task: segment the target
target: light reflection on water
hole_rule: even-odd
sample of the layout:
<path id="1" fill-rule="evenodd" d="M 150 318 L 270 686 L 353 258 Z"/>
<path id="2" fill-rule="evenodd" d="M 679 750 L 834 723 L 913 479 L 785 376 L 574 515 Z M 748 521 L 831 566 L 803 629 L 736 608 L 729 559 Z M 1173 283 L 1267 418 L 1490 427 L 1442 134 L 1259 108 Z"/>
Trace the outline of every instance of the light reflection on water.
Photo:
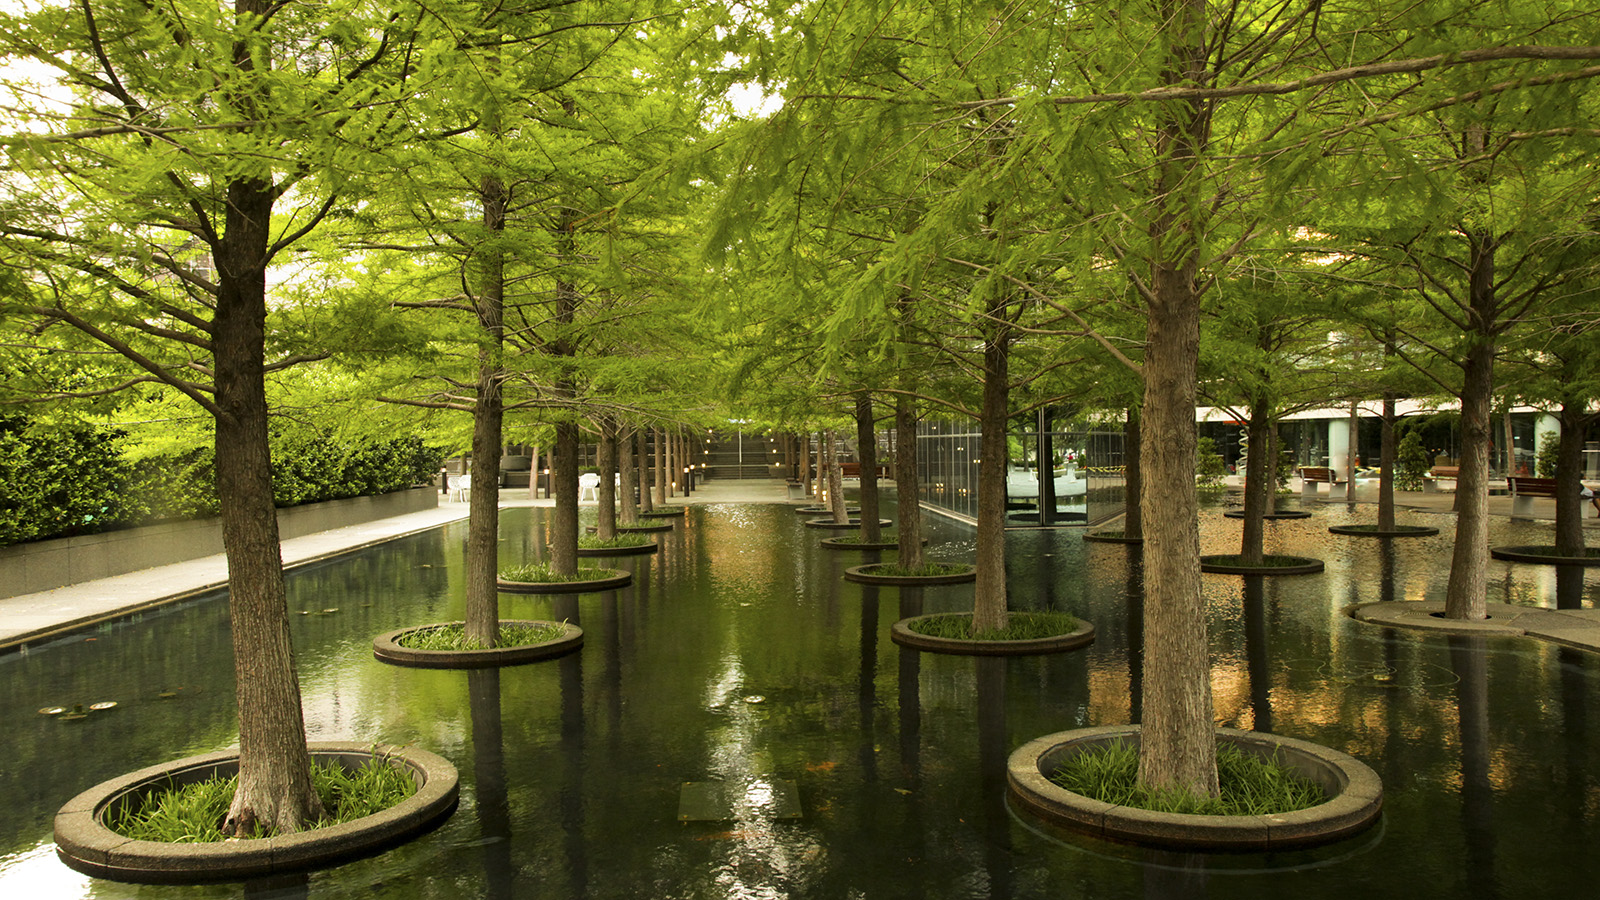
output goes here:
<path id="1" fill-rule="evenodd" d="M 1443 536 L 1386 541 L 1328 535 L 1327 525 L 1370 519 L 1372 507 L 1324 504 L 1313 519 L 1269 523 L 1268 550 L 1324 559 L 1325 573 L 1274 580 L 1205 575 L 1218 723 L 1292 734 L 1352 752 L 1378 769 L 1388 789 L 1381 828 L 1330 848 L 1266 856 L 1161 854 L 1068 836 L 1012 814 L 1002 798 L 1005 755 L 1026 740 L 1061 729 L 1137 719 L 1142 665 L 1136 548 L 1082 542 L 1076 529 L 1011 531 L 1007 541 L 1013 606 L 1068 609 L 1096 623 L 1098 641 L 1085 652 L 1001 661 L 917 654 L 890 643 L 887 626 L 904 615 L 969 608 L 971 586 L 898 590 L 843 582 L 842 568 L 881 556 L 826 549 L 787 506 L 694 507 L 654 555 L 613 561 L 635 573 L 635 587 L 603 595 L 503 598 L 504 616 L 571 619 L 587 631 L 581 654 L 490 674 L 394 669 L 371 660 L 370 637 L 402 624 L 460 617 L 463 529 L 456 525 L 292 575 L 291 601 L 307 720 L 313 738 L 414 743 L 448 756 L 462 771 L 463 805 L 440 831 L 393 852 L 312 875 L 299 885 L 250 887 L 251 895 L 418 897 L 1187 897 L 1225 890 L 1256 896 L 1425 898 L 1586 893 L 1600 870 L 1591 851 L 1600 835 L 1599 666 L 1592 655 L 1520 639 L 1464 640 L 1372 629 L 1344 614 L 1351 603 L 1442 597 L 1450 553 L 1449 516 L 1413 514 L 1402 522 L 1445 525 Z M 0 659 L 8 756 L 0 788 L 0 897 L 240 897 L 242 885 L 146 889 L 82 878 L 53 859 L 49 818 L 78 789 L 153 762 L 227 745 L 235 738 L 225 603 L 204 599 Z M 1492 599 L 1594 608 L 1600 572 L 1558 579 L 1546 568 L 1491 562 Z M 727 821 L 678 823 L 677 805 L 684 782 L 722 781 L 746 792 Z M 540 555 L 546 542 L 542 511 L 507 511 L 500 545 L 509 562 Z M 931 558 L 970 558 L 971 531 L 937 519 L 929 524 Z M 118 709 L 73 725 L 38 716 L 39 707 L 116 698 Z M 1236 552 L 1241 523 L 1204 512 L 1203 553 Z M 777 819 L 757 795 L 784 780 L 797 784 L 802 819 Z M 1549 527 L 1496 520 L 1494 543 L 1538 543 Z"/>

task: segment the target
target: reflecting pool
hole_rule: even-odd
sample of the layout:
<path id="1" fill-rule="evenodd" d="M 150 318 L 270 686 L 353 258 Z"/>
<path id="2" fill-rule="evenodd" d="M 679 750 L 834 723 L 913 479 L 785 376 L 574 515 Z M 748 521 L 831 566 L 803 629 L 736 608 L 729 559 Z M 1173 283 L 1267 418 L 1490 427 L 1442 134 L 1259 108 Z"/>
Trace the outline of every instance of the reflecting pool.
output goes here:
<path id="1" fill-rule="evenodd" d="M 1062 834 L 1011 812 L 1003 795 L 1009 751 L 1042 733 L 1137 719 L 1141 695 L 1139 550 L 1084 542 L 1078 529 L 1014 531 L 1008 535 L 1013 606 L 1066 609 L 1096 623 L 1097 642 L 1081 653 L 1003 660 L 915 654 L 889 642 L 889 624 L 906 615 L 970 608 L 970 584 L 918 590 L 849 584 L 839 574 L 865 554 L 824 550 L 787 505 L 693 506 L 656 555 L 616 559 L 637 574 L 633 588 L 588 596 L 502 596 L 505 617 L 571 619 L 587 632 L 580 654 L 500 671 L 458 672 L 393 668 L 371 658 L 371 637 L 392 627 L 461 617 L 464 523 L 294 572 L 288 579 L 308 727 L 312 738 L 414 744 L 447 756 L 462 771 L 462 806 L 440 830 L 386 854 L 306 876 L 269 882 L 176 888 L 122 885 L 78 876 L 55 859 L 49 831 L 54 810 L 84 787 L 150 764 L 231 745 L 236 735 L 225 600 L 214 595 L 0 658 L 6 757 L 0 772 L 0 898 L 376 897 L 381 898 L 1117 898 L 1134 897 L 1459 898 L 1593 895 L 1600 864 L 1600 657 L 1527 639 L 1428 636 L 1356 623 L 1342 612 L 1354 602 L 1442 598 L 1450 555 L 1450 516 L 1409 513 L 1401 521 L 1445 526 L 1441 537 L 1380 540 L 1330 535 L 1326 526 L 1372 519 L 1372 506 L 1318 505 L 1313 519 L 1269 523 L 1269 550 L 1325 559 L 1326 573 L 1269 580 L 1207 574 L 1217 722 L 1306 738 L 1353 754 L 1378 770 L 1386 786 L 1386 809 L 1377 828 L 1329 848 L 1263 856 L 1158 853 Z M 1491 561 L 1491 600 L 1547 606 L 1597 606 L 1600 575 Z M 543 552 L 546 509 L 505 511 L 501 558 L 514 563 Z M 934 559 L 970 560 L 971 529 L 935 518 L 929 550 Z M 1236 552 L 1240 522 L 1203 512 L 1203 553 Z M 1495 521 L 1495 544 L 1548 543 L 1549 525 Z M 76 722 L 40 716 L 39 708 L 111 700 L 119 707 Z"/>

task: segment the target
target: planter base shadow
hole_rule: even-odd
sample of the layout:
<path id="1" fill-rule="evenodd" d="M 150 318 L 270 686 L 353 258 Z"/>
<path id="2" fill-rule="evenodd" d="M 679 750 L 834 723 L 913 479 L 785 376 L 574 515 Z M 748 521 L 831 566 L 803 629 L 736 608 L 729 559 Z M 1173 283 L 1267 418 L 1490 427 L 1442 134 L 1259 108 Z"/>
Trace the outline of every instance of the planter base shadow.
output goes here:
<path id="1" fill-rule="evenodd" d="M 1245 565 L 1227 561 L 1235 558 L 1229 555 L 1209 555 L 1200 557 L 1201 572 L 1221 574 L 1250 575 L 1297 575 L 1312 574 L 1324 571 L 1324 561 L 1310 558 L 1285 556 L 1276 557 L 1283 563 L 1276 565 L 1266 564 L 1258 566 Z"/>
<path id="2" fill-rule="evenodd" d="M 1105 532 L 1087 532 L 1082 535 L 1083 540 L 1087 542 L 1135 545 L 1143 544 L 1144 540 L 1142 537 L 1128 537 L 1118 531 L 1107 531 Z"/>
<path id="3" fill-rule="evenodd" d="M 641 517 L 650 518 L 662 518 L 681 517 L 685 515 L 686 507 L 682 506 L 675 506 L 673 507 L 657 507 L 651 511 L 639 513 Z"/>
<path id="4" fill-rule="evenodd" d="M 201 755 L 153 766 L 97 785 L 69 801 L 56 815 L 54 829 L 58 855 L 67 866 L 90 876 L 133 883 L 174 884 L 239 881 L 266 875 L 318 869 L 380 852 L 431 831 L 455 810 L 459 792 L 457 769 L 444 758 L 416 748 L 350 743 L 314 742 L 309 745 L 313 759 L 324 764 L 334 762 L 348 769 L 368 764 L 375 756 L 407 771 L 419 786 L 415 794 L 390 809 L 339 825 L 268 838 L 209 843 L 174 843 L 131 840 L 105 826 L 105 818 L 152 791 L 238 773 L 238 749 Z"/>
<path id="5" fill-rule="evenodd" d="M 1393 530 L 1382 531 L 1375 525 L 1347 525 L 1345 526 L 1330 526 L 1327 530 L 1331 533 L 1352 536 L 1379 537 L 1416 537 L 1437 535 L 1441 531 L 1437 528 L 1422 526 L 1395 526 Z"/>
<path id="6" fill-rule="evenodd" d="M 794 511 L 799 514 L 822 515 L 831 515 L 833 512 L 832 507 L 816 505 L 795 507 Z M 846 515 L 858 515 L 861 511 L 859 506 L 846 506 Z"/>
<path id="7" fill-rule="evenodd" d="M 976 566 L 968 565 L 961 566 L 965 571 L 945 574 L 917 576 L 878 574 L 873 570 L 880 570 L 891 565 L 886 563 L 877 563 L 847 568 L 842 575 L 846 580 L 859 583 L 894 586 L 922 586 L 956 584 L 976 581 Z"/>
<path id="8" fill-rule="evenodd" d="M 578 557 L 595 557 L 637 555 L 656 553 L 660 546 L 652 541 L 647 543 L 637 545 L 607 548 L 588 548 L 580 547 L 575 550 Z"/>
<path id="9" fill-rule="evenodd" d="M 583 630 L 576 625 L 538 620 L 501 620 L 502 625 L 524 626 L 565 625 L 565 635 L 544 643 L 475 650 L 428 650 L 408 648 L 400 645 L 400 639 L 408 634 L 445 625 L 464 625 L 462 622 L 440 623 L 405 628 L 382 634 L 373 640 L 373 655 L 381 661 L 399 666 L 421 668 L 487 668 L 519 665 L 558 657 L 579 649 L 583 642 Z"/>
<path id="10" fill-rule="evenodd" d="M 852 550 L 873 551 L 894 550 L 899 548 L 899 542 L 886 542 L 870 543 L 852 542 L 844 538 L 823 538 L 819 543 L 823 548 L 839 550 Z M 921 544 L 925 546 L 928 544 L 928 539 L 922 539 Z"/>
<path id="11" fill-rule="evenodd" d="M 1547 565 L 1574 566 L 1600 566 L 1600 556 L 1591 551 L 1586 556 L 1578 557 L 1556 555 L 1556 547 L 1547 545 L 1527 545 L 1491 548 L 1490 553 L 1492 558 L 1509 561 Z"/>
<path id="12" fill-rule="evenodd" d="M 1346 754 L 1305 741 L 1264 733 L 1218 728 L 1217 738 L 1243 751 L 1276 761 L 1320 786 L 1329 800 L 1308 809 L 1270 815 L 1226 816 L 1165 813 L 1111 804 L 1065 790 L 1048 779 L 1064 761 L 1082 752 L 1114 742 L 1140 743 L 1140 727 L 1124 725 L 1062 732 L 1038 738 L 1013 751 L 1008 764 L 1008 794 L 1014 805 L 1048 822 L 1103 839 L 1171 849 L 1258 852 L 1331 843 L 1365 830 L 1377 820 L 1382 808 L 1382 782 L 1371 768 Z"/>
<path id="13" fill-rule="evenodd" d="M 1302 510 L 1276 510 L 1263 515 L 1264 520 L 1281 520 L 1310 518 L 1312 513 Z M 1227 510 L 1222 514 L 1228 518 L 1241 519 L 1245 518 L 1244 510 Z"/>
<path id="14" fill-rule="evenodd" d="M 838 523 L 830 519 L 817 518 L 808 520 L 804 523 L 806 527 L 814 528 L 843 530 L 850 529 L 859 529 L 861 523 L 859 519 L 851 519 L 844 523 Z M 892 523 L 890 519 L 880 519 L 880 527 L 889 527 Z"/>
<path id="15" fill-rule="evenodd" d="M 922 651 L 957 655 L 1000 656 L 1038 655 L 1076 650 L 1087 646 L 1094 641 L 1094 625 L 1080 619 L 1077 628 L 1072 632 L 1040 638 L 1016 640 L 985 640 L 936 637 L 920 633 L 913 629 L 912 623 L 941 616 L 959 616 L 970 619 L 971 613 L 947 613 L 907 618 L 894 623 L 891 629 L 891 639 L 896 644 Z"/>

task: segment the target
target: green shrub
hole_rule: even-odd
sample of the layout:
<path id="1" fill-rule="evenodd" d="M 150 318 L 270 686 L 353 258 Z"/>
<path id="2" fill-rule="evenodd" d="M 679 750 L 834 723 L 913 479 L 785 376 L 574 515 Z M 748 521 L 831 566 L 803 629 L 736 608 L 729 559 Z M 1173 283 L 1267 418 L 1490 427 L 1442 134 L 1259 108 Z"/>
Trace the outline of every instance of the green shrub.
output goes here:
<path id="1" fill-rule="evenodd" d="M 1072 757 L 1050 776 L 1053 782 L 1071 792 L 1113 804 L 1162 812 L 1208 815 L 1269 815 L 1310 808 L 1327 800 L 1321 788 L 1272 759 L 1265 759 L 1242 751 L 1230 743 L 1219 742 L 1216 755 L 1221 798 L 1199 798 L 1185 790 L 1151 791 L 1138 782 L 1139 750 L 1129 742 L 1117 741 Z"/>
<path id="2" fill-rule="evenodd" d="M 1395 484 L 1396 489 L 1414 491 L 1423 489 L 1423 475 L 1427 473 L 1430 467 L 1427 453 L 1417 430 L 1408 430 L 1402 438 L 1397 449 Z"/>
<path id="3" fill-rule="evenodd" d="M 1559 453 L 1560 437 L 1558 433 L 1552 432 L 1546 432 L 1540 436 L 1536 456 L 1536 477 L 1551 478 L 1555 477 Z"/>
<path id="4" fill-rule="evenodd" d="M 1224 478 L 1226 474 L 1226 465 L 1221 454 L 1217 452 L 1214 441 L 1208 437 L 1200 437 L 1197 442 L 1196 477 L 1197 490 L 1203 495 L 1216 494 L 1225 491 Z"/>

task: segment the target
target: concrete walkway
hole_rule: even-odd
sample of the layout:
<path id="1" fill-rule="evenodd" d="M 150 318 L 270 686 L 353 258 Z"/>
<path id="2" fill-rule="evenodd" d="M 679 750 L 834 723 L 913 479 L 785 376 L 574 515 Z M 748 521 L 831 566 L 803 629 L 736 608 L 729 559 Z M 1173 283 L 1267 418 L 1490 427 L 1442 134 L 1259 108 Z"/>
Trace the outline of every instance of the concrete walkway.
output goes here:
<path id="1" fill-rule="evenodd" d="M 1440 601 L 1387 601 L 1355 606 L 1349 612 L 1358 621 L 1384 626 L 1450 634 L 1516 636 L 1527 636 L 1578 649 L 1600 653 L 1600 609 L 1553 610 L 1496 603 L 1487 604 L 1488 619 L 1479 621 L 1443 619 L 1444 602 Z"/>
<path id="2" fill-rule="evenodd" d="M 216 590 L 227 585 L 226 559 L 222 554 L 0 600 L 0 652 L 17 649 L 139 611 Z M 444 501 L 436 508 L 286 540 L 280 547 L 286 571 L 468 518 L 469 503 Z M 782 481 L 730 480 L 709 482 L 689 497 L 672 497 L 668 505 L 787 502 L 787 491 Z M 524 489 L 502 490 L 500 508 L 535 506 L 554 507 L 552 498 L 529 499 Z"/>

